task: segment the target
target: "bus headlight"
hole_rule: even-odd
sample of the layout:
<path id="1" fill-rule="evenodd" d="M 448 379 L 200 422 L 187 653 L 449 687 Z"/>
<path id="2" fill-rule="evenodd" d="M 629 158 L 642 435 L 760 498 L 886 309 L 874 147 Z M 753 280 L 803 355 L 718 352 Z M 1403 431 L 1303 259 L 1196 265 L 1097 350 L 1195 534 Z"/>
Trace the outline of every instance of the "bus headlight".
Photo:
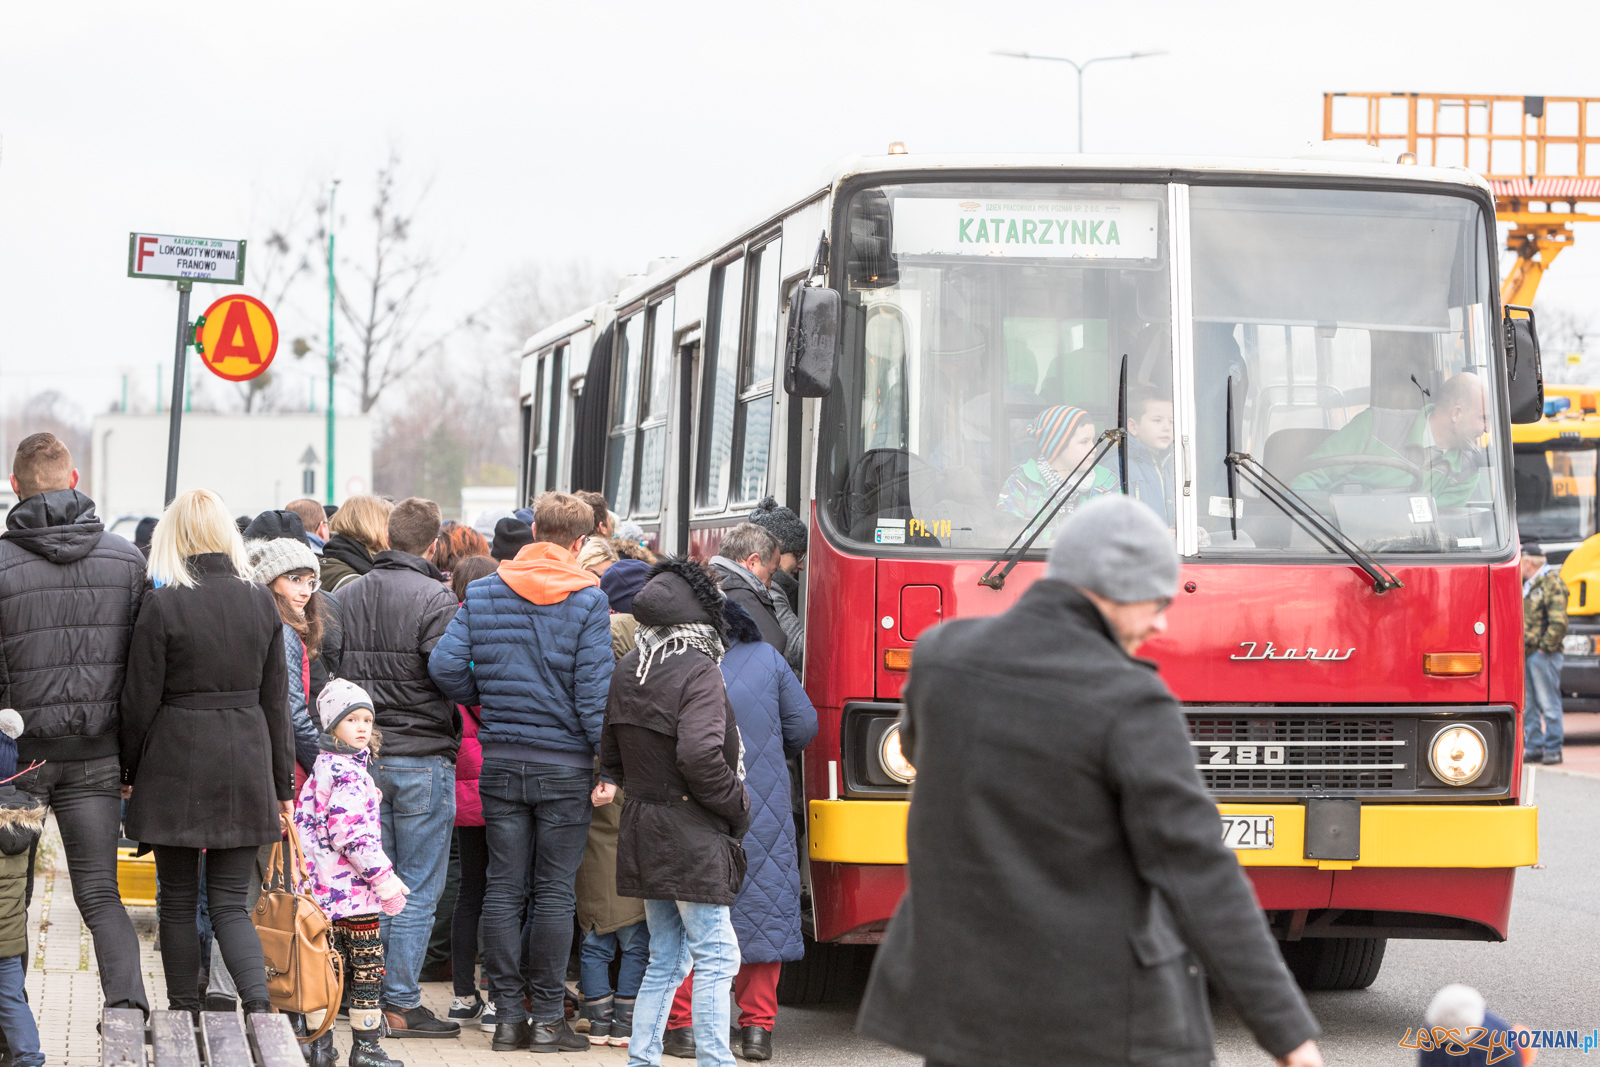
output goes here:
<path id="1" fill-rule="evenodd" d="M 916 769 L 905 757 L 901 749 L 900 727 L 897 722 L 885 732 L 879 744 L 879 761 L 884 772 L 891 778 L 903 784 L 911 784 L 916 779 Z"/>
<path id="2" fill-rule="evenodd" d="M 1459 725 L 1441 730 L 1433 739 L 1430 750 L 1430 762 L 1434 773 L 1442 782 L 1457 786 L 1470 784 L 1480 777 L 1487 765 L 1487 746 L 1482 734 L 1473 726 Z"/>

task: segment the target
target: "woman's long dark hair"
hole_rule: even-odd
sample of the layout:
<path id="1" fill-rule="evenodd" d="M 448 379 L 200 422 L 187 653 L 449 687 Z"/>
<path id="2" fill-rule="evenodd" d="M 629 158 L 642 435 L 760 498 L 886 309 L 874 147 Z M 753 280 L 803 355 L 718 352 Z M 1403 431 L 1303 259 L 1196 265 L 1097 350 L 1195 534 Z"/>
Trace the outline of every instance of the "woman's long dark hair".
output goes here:
<path id="1" fill-rule="evenodd" d="M 320 656 L 320 646 L 323 634 L 325 609 L 324 596 L 320 591 L 313 592 L 307 604 L 303 615 L 295 610 L 287 599 L 283 596 L 269 583 L 268 587 L 276 601 L 281 621 L 292 628 L 300 638 L 311 660 Z M 293 574 L 298 572 L 290 571 L 285 574 Z"/>

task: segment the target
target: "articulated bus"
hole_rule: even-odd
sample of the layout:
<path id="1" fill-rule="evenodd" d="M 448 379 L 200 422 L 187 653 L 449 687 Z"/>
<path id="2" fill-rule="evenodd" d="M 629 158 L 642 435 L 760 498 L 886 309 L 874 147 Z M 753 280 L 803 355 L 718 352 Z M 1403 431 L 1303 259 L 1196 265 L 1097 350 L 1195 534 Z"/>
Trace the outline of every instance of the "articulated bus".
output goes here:
<path id="1" fill-rule="evenodd" d="M 784 969 L 786 1000 L 821 1000 L 880 938 L 905 888 L 905 822 L 916 770 L 899 753 L 897 715 L 918 636 L 945 620 L 1001 613 L 1038 576 L 1059 517 L 1092 488 L 1128 491 L 1128 457 L 1148 473 L 1139 497 L 1165 517 L 1185 565 L 1166 633 L 1143 648 L 1184 704 L 1197 766 L 1292 970 L 1308 988 L 1363 988 L 1377 976 L 1388 938 L 1505 939 L 1515 869 L 1537 861 L 1537 822 L 1520 763 L 1523 653 L 1510 423 L 1537 419 L 1543 402 L 1532 322 L 1499 307 L 1493 195 L 1468 171 L 1391 165 L 1373 157 L 1287 160 L 901 155 L 854 159 L 684 258 L 659 263 L 608 300 L 531 337 L 521 359 L 523 497 L 558 488 L 596 488 L 661 551 L 704 555 L 767 494 L 809 519 L 803 680 L 822 722 L 797 771 L 808 958 Z M 1095 430 L 1088 460 L 1039 455 L 1038 429 L 1065 409 Z"/>
<path id="2" fill-rule="evenodd" d="M 1538 538 L 1550 562 L 1559 566 L 1568 588 L 1568 634 L 1564 641 L 1561 687 L 1565 711 L 1600 711 L 1600 656 L 1596 655 L 1600 632 L 1600 503 L 1600 420 L 1594 387 L 1552 385 L 1547 387 L 1543 418 L 1535 424 L 1513 426 L 1514 458 L 1518 526 L 1521 535 Z"/>

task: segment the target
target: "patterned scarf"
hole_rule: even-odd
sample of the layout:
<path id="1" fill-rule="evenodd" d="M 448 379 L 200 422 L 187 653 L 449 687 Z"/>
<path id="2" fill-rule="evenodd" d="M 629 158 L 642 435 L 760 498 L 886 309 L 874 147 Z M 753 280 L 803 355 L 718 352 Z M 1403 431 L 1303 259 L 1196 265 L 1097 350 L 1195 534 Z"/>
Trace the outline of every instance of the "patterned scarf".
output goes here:
<path id="1" fill-rule="evenodd" d="M 686 653 L 692 649 L 703 653 L 718 664 L 724 653 L 724 646 L 720 634 L 707 623 L 684 623 L 658 627 L 640 624 L 636 633 L 639 654 L 636 677 L 641 684 L 645 682 L 651 665 L 658 651 L 662 660 L 673 654 Z"/>

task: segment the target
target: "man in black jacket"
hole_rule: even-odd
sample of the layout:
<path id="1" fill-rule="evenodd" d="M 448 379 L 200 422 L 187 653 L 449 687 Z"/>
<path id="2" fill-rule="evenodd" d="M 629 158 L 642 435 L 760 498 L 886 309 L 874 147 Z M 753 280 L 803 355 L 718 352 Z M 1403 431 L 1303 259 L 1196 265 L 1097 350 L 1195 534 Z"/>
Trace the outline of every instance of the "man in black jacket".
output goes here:
<path id="1" fill-rule="evenodd" d="M 764 641 L 777 649 L 795 670 L 799 671 L 803 650 L 803 634 L 786 601 L 781 614 L 774 596 L 770 587 L 773 573 L 778 569 L 781 552 L 778 538 L 761 526 L 747 522 L 734 527 L 725 534 L 711 564 L 725 596 L 745 609 L 757 623 Z M 794 622 L 786 627 L 784 616 Z"/>
<path id="2" fill-rule="evenodd" d="M 946 623 L 920 638 L 906 692 L 901 748 L 918 770 L 908 824 L 908 887 L 877 957 L 859 1022 L 864 1033 L 926 1056 L 930 1065 L 1029 1067 L 1042 1061 L 1064 1064 L 1160 1063 L 1168 1067 L 1202 1067 L 1215 1062 L 1206 981 L 1231 1003 L 1264 1048 L 1286 1067 L 1321 1067 L 1316 1024 L 1290 976 L 1236 859 L 1223 844 L 1220 816 L 1201 784 L 1178 703 L 1149 664 L 1131 656 L 1142 640 L 1162 630 L 1180 570 L 1170 535 L 1152 511 L 1125 496 L 1108 496 L 1079 509 L 1059 530 L 1045 574 L 999 617 Z"/>
<path id="3" fill-rule="evenodd" d="M 93 937 L 106 1007 L 149 1007 L 139 968 L 139 944 L 118 890 L 116 846 L 120 820 L 119 704 L 132 629 L 146 584 L 144 555 L 125 539 L 105 532 L 90 499 L 75 490 L 79 478 L 67 447 L 49 432 L 25 437 L 16 451 L 10 482 L 20 501 L 9 513 L 0 540 L 0 706 L 19 710 L 26 726 L 17 746 L 22 768 L 44 761 L 14 783 L 53 809 L 62 836 L 75 902 Z"/>
<path id="4" fill-rule="evenodd" d="M 422 1005 L 419 979 L 438 899 L 444 884 L 455 811 L 455 763 L 463 726 L 456 706 L 437 689 L 428 673 L 428 658 L 457 611 L 457 601 L 430 560 L 441 525 L 440 507 L 432 501 L 411 497 L 396 504 L 388 518 L 389 549 L 375 554 L 373 570 L 342 587 L 333 597 L 336 619 L 323 643 L 329 677 L 342 677 L 362 686 L 372 698 L 383 743 L 370 771 L 382 794 L 380 813 L 384 848 L 410 892 L 401 914 L 384 920 L 385 960 L 382 1006 L 393 1037 L 457 1037 L 459 1022 L 438 1019 Z"/>

